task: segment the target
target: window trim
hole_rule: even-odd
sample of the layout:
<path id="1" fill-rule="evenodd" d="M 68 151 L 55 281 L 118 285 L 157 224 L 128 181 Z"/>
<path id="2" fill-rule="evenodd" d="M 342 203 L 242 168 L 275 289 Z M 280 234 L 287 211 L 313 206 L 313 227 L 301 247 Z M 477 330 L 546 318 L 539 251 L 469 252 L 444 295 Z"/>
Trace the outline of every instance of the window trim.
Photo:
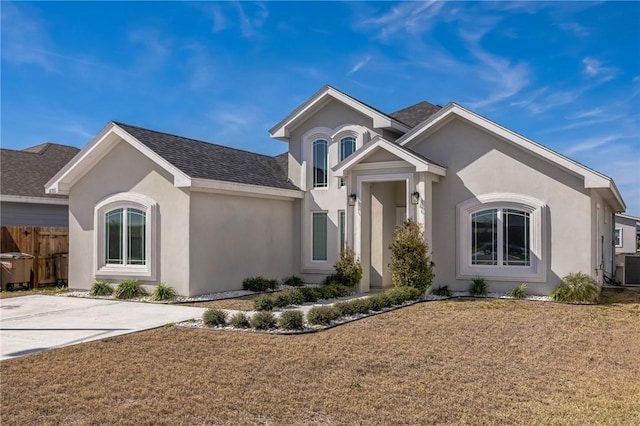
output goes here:
<path id="1" fill-rule="evenodd" d="M 328 188 L 329 184 L 329 175 L 328 177 L 329 169 L 329 140 L 322 138 L 315 138 L 311 144 L 312 150 L 312 189 Z M 324 182 L 321 183 L 316 181 L 316 175 L 315 171 L 316 167 L 316 145 L 322 142 L 324 143 L 324 147 L 325 153 L 323 157 L 324 163 Z"/>
<path id="2" fill-rule="evenodd" d="M 457 254 L 456 279 L 470 279 L 480 276 L 487 279 L 497 281 L 511 281 L 546 282 L 547 271 L 546 228 L 546 214 L 547 206 L 539 200 L 518 194 L 500 193 L 493 193 L 484 195 L 464 201 L 456 206 Z M 498 209 L 514 209 L 529 213 L 530 266 L 512 265 L 472 265 L 472 256 L 471 243 L 472 239 L 471 224 L 471 218 L 474 213 L 493 208 Z"/>
<path id="3" fill-rule="evenodd" d="M 621 227 L 615 227 L 614 232 L 614 242 L 615 248 L 623 248 L 624 244 L 623 239 L 623 228 Z M 620 241 L 616 242 L 616 234 L 618 230 L 619 232 L 619 240 Z"/>
<path id="4" fill-rule="evenodd" d="M 350 131 L 348 134 L 341 136 L 338 142 L 338 163 L 342 162 L 345 159 L 353 154 L 357 149 L 357 135 L 353 135 Z M 343 157 L 343 146 L 347 140 L 352 141 L 352 148 L 351 153 Z M 339 178 L 338 187 L 341 188 L 345 186 L 345 178 Z"/>
<path id="5" fill-rule="evenodd" d="M 311 263 L 324 263 L 328 262 L 329 254 L 328 248 L 329 216 L 327 211 L 312 211 L 311 214 Z M 324 248 L 325 255 L 325 259 L 314 259 L 314 250 L 315 242 L 314 237 L 315 227 L 315 223 L 314 219 L 316 214 L 320 214 L 324 215 L 325 221 L 325 239 L 324 243 L 325 249 Z"/>
<path id="6" fill-rule="evenodd" d="M 156 281 L 157 275 L 158 253 L 157 228 L 158 230 L 157 215 L 158 206 L 155 201 L 144 195 L 132 193 L 117 193 L 102 200 L 94 207 L 94 273 L 96 278 L 115 279 L 128 279 L 133 278 L 145 281 Z M 126 209 L 131 208 L 143 211 L 145 215 L 145 265 L 127 264 L 108 264 L 105 257 L 106 246 L 105 242 L 106 232 L 106 214 L 118 208 L 124 209 L 122 214 L 126 216 Z"/>

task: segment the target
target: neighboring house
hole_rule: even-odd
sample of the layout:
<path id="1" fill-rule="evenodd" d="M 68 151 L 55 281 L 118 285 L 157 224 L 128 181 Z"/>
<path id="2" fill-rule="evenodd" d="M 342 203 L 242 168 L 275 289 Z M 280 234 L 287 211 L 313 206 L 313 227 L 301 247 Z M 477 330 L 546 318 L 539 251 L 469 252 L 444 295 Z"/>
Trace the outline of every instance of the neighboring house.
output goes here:
<path id="1" fill-rule="evenodd" d="M 610 274 L 614 267 L 613 227 L 614 213 L 625 211 L 624 203 L 612 179 L 556 153 L 454 103 L 441 107 L 423 102 L 388 115 L 326 85 L 269 131 L 272 137 L 289 143 L 288 154 L 270 157 L 114 122 L 109 123 L 85 148 L 46 185 L 49 193 L 70 195 L 70 287 L 87 288 L 95 281 L 134 278 L 151 285 L 164 281 L 183 295 L 239 289 L 244 278 L 256 275 L 279 278 L 295 274 L 315 283 L 332 272 L 342 246 L 352 246 L 365 269 L 359 291 L 391 286 L 389 245 L 396 225 L 410 218 L 422 224 L 435 266 L 435 286 L 447 285 L 454 290 L 466 290 L 471 279 L 480 276 L 487 279 L 491 291 L 504 292 L 525 281 L 531 294 L 550 294 L 565 274 L 581 271 L 600 279 L 602 270 Z"/>
<path id="2" fill-rule="evenodd" d="M 45 193 L 45 184 L 80 151 L 76 148 L 52 143 L 46 143 L 22 150 L 0 149 L 0 226 L 45 226 L 64 227 L 68 226 L 68 200 L 66 195 L 55 195 Z"/>
<path id="3" fill-rule="evenodd" d="M 640 239 L 640 218 L 623 214 L 616 214 L 615 219 L 614 244 L 616 254 L 634 254 L 640 250 L 638 243 Z"/>

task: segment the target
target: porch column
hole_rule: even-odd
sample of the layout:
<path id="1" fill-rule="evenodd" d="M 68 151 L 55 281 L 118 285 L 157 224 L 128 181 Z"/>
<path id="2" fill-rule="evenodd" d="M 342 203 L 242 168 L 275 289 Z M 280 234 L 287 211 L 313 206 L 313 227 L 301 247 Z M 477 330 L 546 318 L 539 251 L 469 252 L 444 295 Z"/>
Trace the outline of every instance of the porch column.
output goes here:
<path id="1" fill-rule="evenodd" d="M 432 200 L 432 192 L 433 178 L 426 171 L 419 174 L 417 185 L 417 190 L 420 194 L 420 201 L 417 206 L 416 217 L 416 221 L 421 225 L 424 232 L 424 239 L 428 246 L 428 255 L 430 255 L 432 250 Z"/>

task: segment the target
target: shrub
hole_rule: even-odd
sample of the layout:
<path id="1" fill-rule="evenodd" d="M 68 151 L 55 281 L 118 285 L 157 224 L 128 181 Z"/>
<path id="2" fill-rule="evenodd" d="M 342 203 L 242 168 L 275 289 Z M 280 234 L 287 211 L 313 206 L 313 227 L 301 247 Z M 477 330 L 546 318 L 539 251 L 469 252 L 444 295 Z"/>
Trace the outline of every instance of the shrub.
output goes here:
<path id="1" fill-rule="evenodd" d="M 142 296 L 144 295 L 144 292 L 137 280 L 125 280 L 120 283 L 116 288 L 114 296 L 118 299 L 129 299 Z"/>
<path id="2" fill-rule="evenodd" d="M 309 324 L 316 325 L 329 325 L 331 321 L 335 320 L 340 317 L 340 311 L 332 306 L 313 306 L 307 314 L 307 320 Z"/>
<path id="3" fill-rule="evenodd" d="M 302 311 L 298 310 L 287 310 L 282 313 L 278 322 L 279 326 L 284 329 L 289 330 L 302 330 L 304 327 L 304 317 Z"/>
<path id="4" fill-rule="evenodd" d="M 444 285 L 434 289 L 432 293 L 437 296 L 440 296 L 449 297 L 453 296 L 453 292 L 448 288 L 448 285 Z"/>
<path id="5" fill-rule="evenodd" d="M 274 289 L 278 288 L 279 284 L 277 280 L 267 279 L 261 276 L 246 278 L 243 282 L 243 289 L 258 292 Z"/>
<path id="6" fill-rule="evenodd" d="M 227 312 L 219 309 L 209 308 L 204 312 L 202 319 L 206 325 L 217 326 L 222 326 L 226 325 Z"/>
<path id="7" fill-rule="evenodd" d="M 91 296 L 107 296 L 112 294 L 114 290 L 112 286 L 108 283 L 104 281 L 100 282 L 97 282 L 93 284 L 89 292 Z"/>
<path id="8" fill-rule="evenodd" d="M 271 311 L 275 305 L 273 297 L 269 295 L 260 295 L 254 299 L 253 304 L 255 310 L 260 311 Z"/>
<path id="9" fill-rule="evenodd" d="M 341 316 L 351 316 L 357 313 L 356 308 L 356 306 L 352 304 L 352 301 L 341 301 L 334 303 L 333 307 L 339 311 Z"/>
<path id="10" fill-rule="evenodd" d="M 486 282 L 484 278 L 477 278 L 473 279 L 469 286 L 469 294 L 476 296 L 486 296 L 488 293 L 488 287 Z"/>
<path id="11" fill-rule="evenodd" d="M 422 291 L 413 287 L 395 287 L 384 292 L 390 299 L 393 305 L 400 305 L 407 301 L 412 300 L 416 300 L 422 295 Z"/>
<path id="12" fill-rule="evenodd" d="M 359 260 L 355 259 L 355 251 L 351 247 L 347 247 L 341 251 L 339 260 L 335 265 L 335 269 L 336 271 L 335 276 L 338 282 L 348 287 L 353 287 L 359 283 L 363 274 L 362 266 Z"/>
<path id="13" fill-rule="evenodd" d="M 320 287 L 320 292 L 321 298 L 326 299 L 330 299 L 334 298 L 347 296 L 351 293 L 351 289 L 345 285 L 339 284 L 330 284 Z"/>
<path id="14" fill-rule="evenodd" d="M 316 302 L 320 299 L 321 295 L 320 291 L 318 289 L 311 287 L 303 287 L 300 289 L 303 294 L 304 300 L 306 302 L 312 303 Z"/>
<path id="15" fill-rule="evenodd" d="M 526 291 L 527 285 L 523 283 L 516 287 L 515 287 L 508 292 L 508 296 L 518 299 L 521 299 L 526 297 L 527 295 Z"/>
<path id="16" fill-rule="evenodd" d="M 283 281 L 283 285 L 295 287 L 300 287 L 304 285 L 302 279 L 294 275 L 291 275 L 293 276 L 287 278 Z"/>
<path id="17" fill-rule="evenodd" d="M 424 292 L 431 284 L 434 277 L 433 266 L 430 259 L 427 255 L 428 247 L 424 241 L 423 234 L 418 223 L 410 219 L 395 228 L 394 239 L 390 246 L 391 254 L 391 261 L 390 265 L 394 286 L 400 287 L 405 286 L 418 288 Z"/>
<path id="18" fill-rule="evenodd" d="M 154 290 L 152 296 L 153 300 L 157 300 L 158 301 L 170 299 L 176 296 L 175 290 L 171 287 L 161 282 Z"/>
<path id="19" fill-rule="evenodd" d="M 291 305 L 292 301 L 290 294 L 286 291 L 281 291 L 274 293 L 272 296 L 273 306 L 282 308 Z"/>
<path id="20" fill-rule="evenodd" d="M 581 273 L 571 273 L 564 277 L 558 287 L 552 292 L 550 296 L 553 300 L 563 302 L 594 302 L 598 300 L 600 288 L 594 279 L 588 275 L 580 272 Z"/>
<path id="21" fill-rule="evenodd" d="M 296 305 L 300 305 L 304 303 L 305 303 L 305 298 L 304 294 L 302 290 L 297 288 L 292 289 L 286 290 L 291 300 L 291 304 Z"/>
<path id="22" fill-rule="evenodd" d="M 358 299 L 353 299 L 348 302 L 352 307 L 352 308 L 356 314 L 365 314 L 369 313 L 370 309 L 370 302 L 369 298 L 360 298 Z"/>
<path id="23" fill-rule="evenodd" d="M 249 320 L 244 312 L 237 312 L 230 318 L 229 323 L 232 327 L 239 328 L 248 328 L 250 325 Z"/>
<path id="24" fill-rule="evenodd" d="M 386 308 L 390 308 L 393 304 L 390 298 L 384 293 L 380 293 L 373 296 L 369 297 L 370 306 L 371 310 L 376 311 L 380 311 Z"/>
<path id="25" fill-rule="evenodd" d="M 272 312 L 268 311 L 261 311 L 254 314 L 250 320 L 250 326 L 258 330 L 267 330 L 275 327 L 277 322 L 276 318 Z"/>

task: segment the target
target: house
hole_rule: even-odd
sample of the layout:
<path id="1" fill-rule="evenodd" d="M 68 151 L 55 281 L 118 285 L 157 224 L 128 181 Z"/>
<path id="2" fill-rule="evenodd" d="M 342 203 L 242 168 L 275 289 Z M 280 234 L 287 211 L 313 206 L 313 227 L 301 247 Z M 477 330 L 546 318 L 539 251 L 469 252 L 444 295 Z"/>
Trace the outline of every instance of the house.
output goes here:
<path id="1" fill-rule="evenodd" d="M 615 254 L 634 254 L 640 251 L 640 218 L 624 214 L 615 214 L 615 227 L 614 236 Z"/>
<path id="2" fill-rule="evenodd" d="M 410 218 L 421 224 L 436 267 L 435 286 L 447 285 L 454 290 L 466 290 L 471 279 L 480 276 L 486 278 L 491 291 L 504 292 L 525 281 L 533 294 L 549 294 L 567 273 L 582 271 L 601 280 L 602 271 L 614 271 L 613 215 L 626 209 L 613 180 L 452 102 L 443 107 L 422 102 L 388 115 L 330 86 L 325 86 L 273 127 L 269 135 L 290 145 L 287 153 L 270 157 L 111 121 L 81 152 L 46 184 L 48 193 L 69 195 L 70 257 L 70 287 L 87 288 L 95 281 L 134 278 L 151 285 L 164 281 L 182 294 L 193 295 L 241 288 L 242 279 L 256 275 L 281 278 L 295 274 L 315 283 L 332 272 L 342 246 L 351 245 L 363 264 L 362 292 L 392 285 L 388 249 L 396 225 Z"/>
<path id="3" fill-rule="evenodd" d="M 68 226 L 68 200 L 66 195 L 51 194 L 45 193 L 45 184 L 50 179 L 80 151 L 75 147 L 51 143 L 46 143 L 21 150 L 0 149 L 0 226 L 47 226 L 64 227 Z"/>

